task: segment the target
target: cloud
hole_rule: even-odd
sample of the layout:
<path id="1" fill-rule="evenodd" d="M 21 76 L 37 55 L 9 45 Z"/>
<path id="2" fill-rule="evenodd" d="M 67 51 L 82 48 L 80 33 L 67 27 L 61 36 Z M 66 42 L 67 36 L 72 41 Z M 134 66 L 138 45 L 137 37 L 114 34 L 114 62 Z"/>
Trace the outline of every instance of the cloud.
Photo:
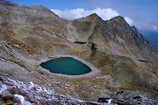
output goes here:
<path id="1" fill-rule="evenodd" d="M 144 30 L 157 31 L 158 33 L 158 24 L 157 23 L 153 24 L 152 23 L 148 23 L 146 24 L 138 24 L 137 26 L 140 30 Z"/>
<path id="2" fill-rule="evenodd" d="M 152 29 L 155 31 L 158 31 L 158 26 L 154 25 L 152 25 Z"/>
<path id="3" fill-rule="evenodd" d="M 131 25 L 135 23 L 134 22 L 131 18 L 127 17 L 124 17 L 127 22 Z"/>
<path id="4" fill-rule="evenodd" d="M 51 9 L 51 10 L 61 17 L 69 20 L 77 19 L 83 17 L 85 17 L 93 13 L 95 13 L 99 16 L 104 20 L 108 20 L 112 18 L 120 15 L 117 11 L 111 8 L 98 8 L 91 10 L 86 10 L 82 8 L 79 8 L 75 9 L 69 9 L 63 10 L 55 9 Z M 125 17 L 125 20 L 131 25 L 133 25 L 134 21 L 130 18 L 129 17 Z"/>

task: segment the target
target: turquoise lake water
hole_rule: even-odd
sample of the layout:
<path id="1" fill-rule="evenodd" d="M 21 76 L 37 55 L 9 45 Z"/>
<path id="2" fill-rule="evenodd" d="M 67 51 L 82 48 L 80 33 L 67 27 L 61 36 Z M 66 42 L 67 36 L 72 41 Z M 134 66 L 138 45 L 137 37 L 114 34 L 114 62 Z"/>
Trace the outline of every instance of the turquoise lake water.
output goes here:
<path id="1" fill-rule="evenodd" d="M 91 72 L 91 69 L 89 67 L 78 60 L 71 57 L 62 57 L 60 58 L 56 58 L 40 64 L 40 66 L 48 70 L 53 73 L 63 74 L 68 75 L 78 75 L 85 74 Z"/>

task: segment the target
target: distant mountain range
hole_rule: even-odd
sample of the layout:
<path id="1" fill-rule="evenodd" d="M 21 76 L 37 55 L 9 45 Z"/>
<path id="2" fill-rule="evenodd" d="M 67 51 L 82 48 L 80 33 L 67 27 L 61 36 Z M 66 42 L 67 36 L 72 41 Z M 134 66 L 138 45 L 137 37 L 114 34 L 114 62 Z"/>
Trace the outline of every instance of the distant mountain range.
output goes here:
<path id="1" fill-rule="evenodd" d="M 141 33 L 143 33 L 144 37 L 151 42 L 152 45 L 155 50 L 158 51 L 158 31 L 145 30 L 141 30 Z"/>

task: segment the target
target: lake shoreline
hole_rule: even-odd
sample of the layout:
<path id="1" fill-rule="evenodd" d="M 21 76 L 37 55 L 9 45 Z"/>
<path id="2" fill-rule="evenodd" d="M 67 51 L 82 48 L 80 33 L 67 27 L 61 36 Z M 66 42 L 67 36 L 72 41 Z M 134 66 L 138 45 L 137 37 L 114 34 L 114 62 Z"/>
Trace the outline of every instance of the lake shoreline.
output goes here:
<path id="1" fill-rule="evenodd" d="M 71 78 L 78 78 L 87 77 L 91 77 L 96 75 L 101 71 L 99 70 L 95 67 L 95 66 L 84 60 L 76 56 L 68 55 L 57 55 L 55 56 L 46 57 L 46 58 L 40 60 L 38 63 L 39 69 L 42 70 L 46 71 L 50 74 L 54 76 L 57 76 Z M 91 70 L 89 73 L 78 75 L 69 75 L 63 74 L 53 73 L 48 70 L 41 67 L 40 64 L 44 62 L 46 62 L 50 60 L 56 59 L 57 58 L 61 58 L 62 57 L 70 57 L 79 61 L 89 67 Z"/>

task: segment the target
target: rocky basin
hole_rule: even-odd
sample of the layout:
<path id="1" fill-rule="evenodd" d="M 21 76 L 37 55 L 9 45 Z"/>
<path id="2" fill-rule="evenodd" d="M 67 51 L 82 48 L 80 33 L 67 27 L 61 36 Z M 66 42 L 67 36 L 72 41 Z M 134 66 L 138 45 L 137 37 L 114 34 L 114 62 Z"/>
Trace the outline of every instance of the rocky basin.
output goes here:
<path id="1" fill-rule="evenodd" d="M 7 94 L 10 94 L 9 98 L 13 99 L 17 97 L 25 97 L 21 98 L 31 105 L 32 100 L 40 103 L 42 99 L 48 101 L 47 98 L 53 101 L 50 102 L 56 102 L 53 97 L 61 99 L 61 103 L 64 102 L 62 97 L 67 100 L 71 100 L 73 102 L 88 102 L 95 102 L 91 105 L 99 104 L 97 102 L 99 98 L 105 99 L 108 98 L 115 104 L 124 105 L 157 105 L 156 100 L 158 100 L 158 54 L 152 50 L 151 44 L 143 36 L 134 26 L 130 26 L 122 16 L 118 16 L 109 20 L 105 21 L 96 14 L 92 14 L 86 17 L 70 21 L 61 18 L 50 10 L 42 6 L 23 6 L 4 0 L 0 0 L 0 76 L 6 79 L 1 79 L 1 87 L 7 87 Z M 40 66 L 41 63 L 51 59 L 59 55 L 69 55 L 75 57 L 87 65 L 93 71 L 82 76 L 69 76 L 57 75 L 48 71 Z M 57 97 L 51 95 L 47 91 L 42 97 L 41 93 L 37 93 L 37 89 L 31 91 L 28 98 L 27 94 L 29 90 L 25 94 L 21 94 L 22 88 L 18 89 L 15 94 L 8 90 L 8 88 L 19 87 L 15 84 L 22 84 L 27 87 L 29 82 L 36 84 L 35 88 L 40 87 L 44 87 L 57 93 Z M 36 97 L 36 96 L 40 95 L 40 100 Z M 11 86 L 7 84 L 8 82 L 12 84 Z M 3 93 L 1 98 L 3 101 Z M 69 97 L 74 97 L 73 100 Z M 57 99 L 57 103 L 60 103 Z M 34 103 L 32 104 L 39 105 Z"/>

